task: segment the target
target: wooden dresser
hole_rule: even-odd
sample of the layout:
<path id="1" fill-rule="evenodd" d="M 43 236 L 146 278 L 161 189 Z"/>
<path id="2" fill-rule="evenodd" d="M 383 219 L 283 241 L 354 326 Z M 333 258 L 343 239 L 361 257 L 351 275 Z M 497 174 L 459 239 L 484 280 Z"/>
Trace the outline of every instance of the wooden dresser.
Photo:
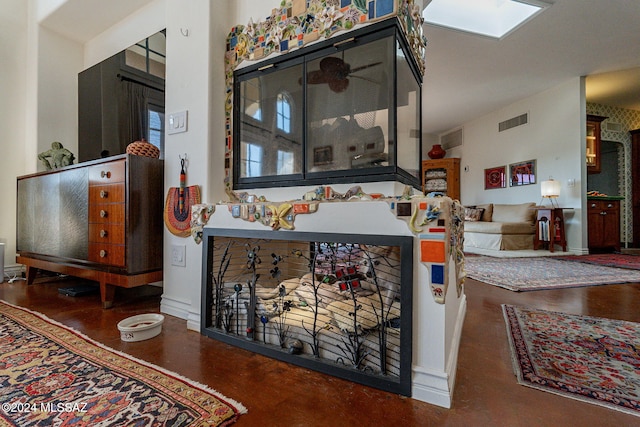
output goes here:
<path id="1" fill-rule="evenodd" d="M 27 267 L 27 283 L 32 284 L 38 269 L 76 276 L 99 282 L 103 307 L 112 306 L 115 286 L 132 287 L 162 280 L 163 208 L 163 160 L 126 154 L 79 164 L 56 170 L 18 177 L 17 244 L 17 262 Z"/>

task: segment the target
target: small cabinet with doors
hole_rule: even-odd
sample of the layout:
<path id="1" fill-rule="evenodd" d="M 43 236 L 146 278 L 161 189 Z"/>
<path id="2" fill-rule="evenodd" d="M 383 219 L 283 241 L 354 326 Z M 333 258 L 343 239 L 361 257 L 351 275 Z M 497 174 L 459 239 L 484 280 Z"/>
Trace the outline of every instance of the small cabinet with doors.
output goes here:
<path id="1" fill-rule="evenodd" d="M 607 117 L 592 115 L 587 115 L 586 136 L 586 155 L 587 173 L 601 173 L 601 124 Z"/>
<path id="2" fill-rule="evenodd" d="M 442 159 L 422 160 L 422 178 L 423 192 L 426 194 L 433 192 L 440 192 L 455 200 L 460 200 L 460 158 L 444 158 Z"/>
<path id="3" fill-rule="evenodd" d="M 590 252 L 600 252 L 609 250 L 620 251 L 620 198 L 608 197 L 604 198 L 588 198 L 587 204 L 588 226 L 588 244 Z"/>

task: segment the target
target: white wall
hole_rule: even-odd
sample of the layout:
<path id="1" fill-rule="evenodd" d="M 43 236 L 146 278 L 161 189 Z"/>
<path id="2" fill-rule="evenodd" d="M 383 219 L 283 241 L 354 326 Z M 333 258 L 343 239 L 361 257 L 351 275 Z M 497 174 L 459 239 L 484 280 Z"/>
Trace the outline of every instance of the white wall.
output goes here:
<path id="1" fill-rule="evenodd" d="M 91 40 L 84 45 L 84 61 L 83 70 L 92 66 L 127 48 L 141 40 L 166 28 L 168 18 L 166 13 L 167 7 L 167 1 L 163 0 L 156 0 L 140 9 L 114 25 Z"/>
<path id="2" fill-rule="evenodd" d="M 225 5 L 221 4 L 214 8 L 210 2 L 200 1 L 187 3 L 177 0 L 168 0 L 167 5 L 167 64 L 165 117 L 173 112 L 188 110 L 188 132 L 165 136 L 165 189 L 179 186 L 180 156 L 187 158 L 186 166 L 187 184 L 201 186 L 203 201 L 211 201 L 210 197 L 220 193 L 212 188 L 223 188 L 222 178 L 212 171 L 213 178 L 209 178 L 209 169 L 217 166 L 217 170 L 224 169 L 224 91 L 220 82 L 224 80 L 223 58 L 224 44 L 216 27 L 226 28 L 228 20 Z M 164 240 L 164 291 L 161 308 L 163 312 L 186 318 L 190 329 L 199 330 L 201 291 L 202 246 L 196 244 L 193 239 L 176 237 L 165 229 Z M 171 245 L 184 245 L 186 250 L 185 267 L 171 266 Z M 219 71 L 214 74 L 210 72 L 213 67 Z"/>
<path id="3" fill-rule="evenodd" d="M 506 203 L 541 202 L 540 182 L 552 178 L 561 182 L 561 195 L 557 202 L 562 206 L 574 210 L 565 212 L 566 229 L 569 250 L 583 252 L 587 246 L 582 230 L 582 188 L 586 177 L 583 166 L 584 105 L 581 100 L 584 84 L 583 79 L 574 78 L 556 87 L 464 124 L 464 144 L 449 151 L 446 157 L 461 157 L 461 201 L 465 206 L 486 203 Z M 506 165 L 508 174 L 509 164 L 533 159 L 537 162 L 537 182 L 533 185 L 510 187 L 507 182 L 507 188 L 484 190 L 484 169 Z M 529 113 L 529 123 L 498 133 L 498 123 L 524 113 Z M 574 180 L 574 187 L 569 187 L 569 180 Z"/>
<path id="4" fill-rule="evenodd" d="M 53 141 L 60 142 L 76 156 L 77 164 L 78 146 L 78 117 L 77 74 L 81 69 L 83 61 L 82 45 L 58 35 L 43 27 L 38 28 L 38 39 L 37 128 L 37 153 L 49 150 Z M 27 163 L 28 172 L 42 171 L 46 168 L 30 153 Z"/>
<path id="5" fill-rule="evenodd" d="M 4 125 L 0 127 L 0 145 L 3 149 L 3 153 L 0 157 L 0 200 L 6 201 L 2 205 L 2 212 L 0 216 L 0 242 L 6 245 L 5 250 L 4 263 L 6 267 L 15 265 L 15 228 L 16 218 L 14 201 L 16 197 L 16 177 L 24 172 L 25 151 L 19 148 L 24 146 L 26 123 L 25 105 L 27 62 L 27 11 L 28 3 L 23 0 L 5 0 L 0 11 L 0 56 L 1 60 L 0 71 L 2 77 L 0 81 L 0 117 L 3 117 Z"/>

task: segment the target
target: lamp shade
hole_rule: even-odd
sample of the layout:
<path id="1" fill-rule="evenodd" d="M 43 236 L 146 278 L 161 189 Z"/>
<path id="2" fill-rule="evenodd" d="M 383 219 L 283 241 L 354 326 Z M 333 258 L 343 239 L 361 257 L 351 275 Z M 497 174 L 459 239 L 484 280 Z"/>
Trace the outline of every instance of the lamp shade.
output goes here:
<path id="1" fill-rule="evenodd" d="M 541 193 L 542 197 L 547 198 L 555 198 L 559 197 L 560 193 L 560 189 L 561 187 L 560 182 L 552 179 L 541 182 Z"/>

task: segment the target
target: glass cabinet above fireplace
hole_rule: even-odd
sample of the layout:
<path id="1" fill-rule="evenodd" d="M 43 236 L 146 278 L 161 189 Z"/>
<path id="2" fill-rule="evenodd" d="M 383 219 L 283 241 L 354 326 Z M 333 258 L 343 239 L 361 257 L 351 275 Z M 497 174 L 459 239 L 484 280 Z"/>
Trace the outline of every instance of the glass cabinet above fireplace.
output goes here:
<path id="1" fill-rule="evenodd" d="M 239 189 L 283 186 L 382 181 L 398 181 L 420 188 L 421 140 L 421 77 L 396 19 L 389 19 L 236 71 L 234 75 L 234 125 L 233 168 L 234 188 Z"/>

